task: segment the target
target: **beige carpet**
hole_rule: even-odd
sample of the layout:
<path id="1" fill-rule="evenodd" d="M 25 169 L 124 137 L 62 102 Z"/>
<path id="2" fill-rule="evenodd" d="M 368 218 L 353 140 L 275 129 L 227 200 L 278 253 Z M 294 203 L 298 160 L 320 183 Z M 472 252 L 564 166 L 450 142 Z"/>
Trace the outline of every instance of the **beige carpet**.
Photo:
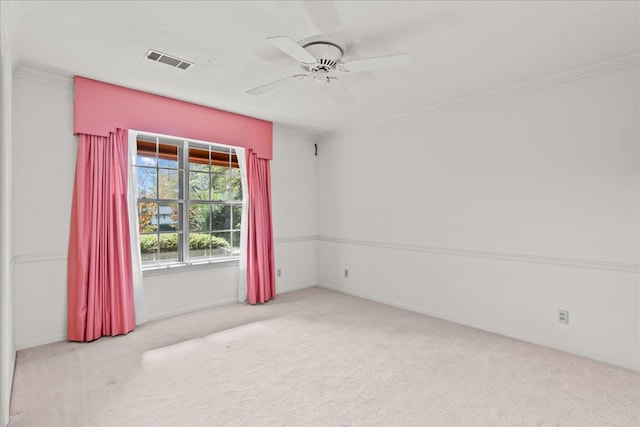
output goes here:
<path id="1" fill-rule="evenodd" d="M 149 323 L 126 336 L 102 339 L 90 344 L 57 343 L 18 352 L 9 426 L 251 426 L 274 425 L 305 426 L 542 426 L 640 426 L 640 374 L 553 350 L 319 288 L 312 288 L 281 295 L 263 306 L 232 305 Z"/>

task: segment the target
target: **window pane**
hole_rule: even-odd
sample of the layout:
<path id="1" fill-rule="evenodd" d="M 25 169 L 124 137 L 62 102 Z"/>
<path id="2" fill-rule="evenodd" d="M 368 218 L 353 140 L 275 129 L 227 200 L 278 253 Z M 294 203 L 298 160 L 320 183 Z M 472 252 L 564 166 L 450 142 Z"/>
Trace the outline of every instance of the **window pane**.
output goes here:
<path id="1" fill-rule="evenodd" d="M 205 148 L 199 146 L 191 146 L 189 149 L 189 169 L 196 171 L 203 171 L 208 172 L 209 170 L 210 159 L 209 150 Z"/>
<path id="2" fill-rule="evenodd" d="M 230 243 L 231 236 L 229 232 L 218 232 L 212 233 L 211 242 L 212 250 L 214 254 L 223 255 L 230 255 L 231 248 Z"/>
<path id="3" fill-rule="evenodd" d="M 159 199 L 179 199 L 179 171 L 175 170 L 165 170 L 161 169 L 158 171 L 159 187 Z"/>
<path id="4" fill-rule="evenodd" d="M 148 137 L 138 136 L 137 141 L 137 155 L 135 161 L 135 165 L 146 166 L 150 166 L 155 167 L 157 164 L 157 146 L 154 137 Z"/>
<path id="5" fill-rule="evenodd" d="M 228 188 L 229 180 L 228 173 L 223 175 L 215 174 L 211 175 L 211 183 L 212 195 L 211 199 L 217 201 L 228 201 Z"/>
<path id="6" fill-rule="evenodd" d="M 241 177 L 239 169 L 231 169 L 230 188 L 229 200 L 238 201 L 242 201 L 242 186 Z"/>
<path id="7" fill-rule="evenodd" d="M 211 156 L 212 172 L 217 173 L 225 173 L 225 170 L 228 168 L 231 161 L 231 154 L 232 150 L 228 148 L 218 147 L 213 146 Z"/>
<path id="8" fill-rule="evenodd" d="M 190 232 L 207 232 L 211 230 L 210 225 L 211 224 L 210 217 L 210 205 L 206 204 L 191 204 L 189 208 L 189 228 Z"/>
<path id="9" fill-rule="evenodd" d="M 191 259 L 207 258 L 211 256 L 210 239 L 210 235 L 207 231 L 207 233 L 191 233 L 189 236 L 189 245 L 190 255 Z"/>
<path id="10" fill-rule="evenodd" d="M 233 252 L 236 253 L 239 251 L 240 245 L 240 231 L 236 231 L 232 232 L 232 240 L 233 238 L 232 244 Z"/>
<path id="11" fill-rule="evenodd" d="M 140 236 L 140 244 L 141 260 L 143 265 L 156 264 L 159 258 L 158 247 L 158 234 L 145 234 Z"/>
<path id="12" fill-rule="evenodd" d="M 225 159 L 225 164 L 223 165 L 213 165 L 212 168 L 212 172 L 218 174 L 227 174 L 229 169 L 229 165 L 227 164 Z"/>
<path id="13" fill-rule="evenodd" d="M 160 167 L 178 169 L 179 167 L 179 151 L 178 147 L 174 141 L 161 140 L 158 149 L 158 166 Z"/>
<path id="14" fill-rule="evenodd" d="M 153 203 L 140 202 L 138 205 L 138 211 L 139 233 L 146 233 L 155 232 L 157 229 L 157 219 L 158 207 L 157 203 Z"/>
<path id="15" fill-rule="evenodd" d="M 235 205 L 233 206 L 232 207 L 232 229 L 237 230 L 239 230 L 241 226 L 242 205 Z"/>
<path id="16" fill-rule="evenodd" d="M 180 235 L 177 233 L 163 233 L 159 235 L 159 257 L 161 262 L 165 262 L 172 261 L 176 262 L 179 261 L 179 252 L 178 248 Z"/>
<path id="17" fill-rule="evenodd" d="M 156 161 L 155 154 L 153 156 L 149 155 L 143 154 L 138 153 L 135 159 L 135 165 L 140 166 L 154 166 L 156 165 Z"/>
<path id="18" fill-rule="evenodd" d="M 159 227 L 159 231 L 181 231 L 180 222 L 180 207 L 178 203 L 160 203 L 159 208 L 157 222 L 155 222 Z"/>
<path id="19" fill-rule="evenodd" d="M 231 213 L 231 206 L 227 205 L 212 205 L 212 231 L 225 230 L 229 230 L 231 227 L 230 217 Z"/>
<path id="20" fill-rule="evenodd" d="M 156 183 L 157 185 L 157 170 L 153 168 L 140 167 L 136 167 L 137 193 L 137 198 L 157 198 Z"/>
<path id="21" fill-rule="evenodd" d="M 189 172 L 189 195 L 191 199 L 198 200 L 209 200 L 209 173 L 193 172 Z"/>

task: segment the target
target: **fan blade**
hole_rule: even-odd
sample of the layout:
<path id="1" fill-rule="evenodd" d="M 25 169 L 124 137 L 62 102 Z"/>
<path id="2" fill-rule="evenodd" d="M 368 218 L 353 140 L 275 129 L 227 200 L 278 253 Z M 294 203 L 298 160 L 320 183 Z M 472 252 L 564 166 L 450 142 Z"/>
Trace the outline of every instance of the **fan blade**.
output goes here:
<path id="1" fill-rule="evenodd" d="M 295 82 L 302 80 L 308 76 L 300 73 L 300 75 L 296 75 L 287 77 L 264 85 L 257 87 L 247 91 L 248 94 L 253 95 L 260 95 L 264 93 Z"/>
<path id="2" fill-rule="evenodd" d="M 409 55 L 405 54 L 400 54 L 388 56 L 371 58 L 349 61 L 339 64 L 337 68 L 341 71 L 350 72 L 355 72 L 368 71 L 391 68 L 406 67 L 410 65 Z"/>
<path id="3" fill-rule="evenodd" d="M 303 4 L 311 20 L 316 28 L 321 31 L 326 32 L 332 31 L 339 25 L 340 21 L 336 8 L 335 1 L 304 1 Z"/>
<path id="4" fill-rule="evenodd" d="M 270 37 L 266 39 L 268 40 L 278 48 L 299 62 L 305 64 L 316 64 L 316 58 L 314 57 L 301 46 L 289 37 L 283 36 L 278 36 L 276 37 Z"/>
<path id="5" fill-rule="evenodd" d="M 330 95 L 338 105 L 347 105 L 353 102 L 353 99 L 344 86 L 337 78 L 333 77 L 329 77 L 327 82 L 324 86 Z"/>

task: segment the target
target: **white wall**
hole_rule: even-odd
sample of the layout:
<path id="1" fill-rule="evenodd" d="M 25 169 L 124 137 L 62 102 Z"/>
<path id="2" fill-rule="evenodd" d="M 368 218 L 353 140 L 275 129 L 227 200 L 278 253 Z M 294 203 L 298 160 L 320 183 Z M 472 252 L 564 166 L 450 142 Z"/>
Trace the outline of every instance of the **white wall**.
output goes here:
<path id="1" fill-rule="evenodd" d="M 13 302 L 12 287 L 10 205 L 11 199 L 10 184 L 12 134 L 11 136 L 12 74 L 12 64 L 4 31 L 6 20 L 5 9 L 6 5 L 3 1 L 0 5 L 0 237 L 0 382 L 0 426 L 5 426 L 9 420 L 9 409 L 16 352 L 13 329 Z"/>
<path id="2" fill-rule="evenodd" d="M 14 76 L 13 153 L 12 189 L 13 195 L 12 214 L 14 281 L 14 322 L 16 346 L 22 348 L 64 339 L 66 335 L 66 261 L 69 233 L 69 222 L 75 165 L 76 139 L 73 135 L 73 119 L 72 115 L 73 93 L 71 80 L 59 78 L 39 73 L 22 73 L 18 70 Z"/>
<path id="3" fill-rule="evenodd" d="M 626 367 L 640 369 L 638 262 L 639 253 L 638 66 L 589 76 L 582 75 L 572 81 L 446 109 L 421 112 L 323 136 L 319 148 L 319 222 L 318 268 L 320 285 Z M 557 309 L 569 309 L 570 324 L 557 323 Z M 349 269 L 350 278 L 343 278 L 344 269 Z"/>
<path id="4" fill-rule="evenodd" d="M 231 267 L 192 270 L 184 272 L 165 274 L 144 277 L 145 298 L 148 321 L 221 305 L 234 303 L 238 301 L 238 285 L 239 279 L 237 266 Z"/>
<path id="5" fill-rule="evenodd" d="M 69 224 L 77 142 L 73 133 L 73 89 L 71 80 L 31 70 L 18 70 L 14 80 L 14 139 L 12 183 L 14 192 L 12 229 L 14 233 L 15 339 L 18 349 L 66 339 L 66 270 Z M 274 135 L 274 159 L 272 163 L 272 177 L 276 258 L 283 271 L 282 277 L 277 279 L 278 293 L 316 284 L 315 247 L 316 223 L 315 214 L 316 172 L 312 138 L 300 133 L 275 128 Z M 227 267 L 144 277 L 147 316 L 150 320 L 237 301 L 238 267 Z"/>
<path id="6" fill-rule="evenodd" d="M 276 278 L 277 288 L 279 292 L 317 285 L 317 159 L 314 148 L 314 139 L 308 135 L 275 125 L 274 133 L 274 154 L 272 164 L 272 203 L 275 243 L 275 267 L 281 271 L 281 276 Z"/>

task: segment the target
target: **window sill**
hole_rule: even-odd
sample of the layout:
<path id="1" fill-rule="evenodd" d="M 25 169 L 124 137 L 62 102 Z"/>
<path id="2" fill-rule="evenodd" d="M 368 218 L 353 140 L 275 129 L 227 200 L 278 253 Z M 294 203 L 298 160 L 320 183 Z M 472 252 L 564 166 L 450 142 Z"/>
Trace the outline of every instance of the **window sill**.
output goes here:
<path id="1" fill-rule="evenodd" d="M 162 266 L 157 266 L 146 268 L 148 269 L 143 268 L 143 277 L 162 275 L 166 274 L 179 273 L 220 268 L 239 267 L 239 258 L 225 258 L 227 259 L 189 263 L 173 264 Z"/>

